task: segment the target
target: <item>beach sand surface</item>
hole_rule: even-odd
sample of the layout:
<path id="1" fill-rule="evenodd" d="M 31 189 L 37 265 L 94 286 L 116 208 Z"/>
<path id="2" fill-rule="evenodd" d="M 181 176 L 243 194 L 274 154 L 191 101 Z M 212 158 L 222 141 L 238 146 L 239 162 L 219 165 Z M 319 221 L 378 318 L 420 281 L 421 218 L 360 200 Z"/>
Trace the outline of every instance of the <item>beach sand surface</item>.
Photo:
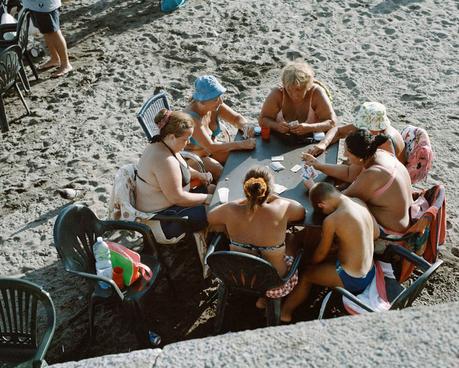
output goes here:
<path id="1" fill-rule="evenodd" d="M 53 224 L 60 210 L 71 203 L 56 194 L 57 189 L 72 188 L 77 190 L 77 202 L 89 205 L 99 217 L 106 218 L 114 173 L 125 163 L 136 163 L 147 143 L 135 114 L 158 85 L 165 86 L 175 109 L 184 107 L 192 92 L 193 81 L 200 74 L 215 74 L 226 87 L 225 101 L 255 124 L 265 96 L 280 82 L 280 70 L 290 59 L 303 58 L 313 66 L 317 78 L 329 87 L 333 95 L 333 104 L 340 122 L 351 122 L 355 111 L 362 102 L 374 100 L 385 104 L 392 124 L 400 131 L 407 123 L 423 127 L 429 132 L 435 154 L 434 166 L 427 180 L 417 187 L 425 189 L 439 182 L 445 186 L 448 200 L 447 239 L 440 256 L 445 262 L 415 304 L 435 304 L 459 300 L 458 163 L 459 77 L 458 2 L 454 0 L 349 0 L 321 1 L 189 0 L 184 8 L 170 14 L 161 14 L 157 0 L 77 0 L 63 2 L 61 20 L 74 70 L 72 74 L 60 79 L 47 79 L 52 71 L 43 72 L 26 99 L 33 113 L 24 118 L 25 111 L 16 95 L 5 96 L 5 106 L 10 123 L 10 132 L 0 137 L 0 274 L 26 278 L 41 285 L 50 292 L 57 309 L 58 327 L 48 354 L 49 363 L 138 349 L 134 336 L 127 331 L 122 312 L 109 307 L 98 307 L 96 319 L 98 329 L 95 343 L 88 343 L 86 302 L 87 283 L 65 272 L 53 244 Z M 186 246 L 166 249 L 167 258 L 173 265 L 173 277 L 180 295 L 173 298 L 162 278 L 147 306 L 148 320 L 166 343 L 211 334 L 215 303 L 209 299 L 216 289 L 216 281 L 202 281 L 195 249 Z M 228 311 L 231 329 L 263 327 L 263 315 L 252 309 L 254 303 L 241 300 L 235 304 L 243 307 Z"/>

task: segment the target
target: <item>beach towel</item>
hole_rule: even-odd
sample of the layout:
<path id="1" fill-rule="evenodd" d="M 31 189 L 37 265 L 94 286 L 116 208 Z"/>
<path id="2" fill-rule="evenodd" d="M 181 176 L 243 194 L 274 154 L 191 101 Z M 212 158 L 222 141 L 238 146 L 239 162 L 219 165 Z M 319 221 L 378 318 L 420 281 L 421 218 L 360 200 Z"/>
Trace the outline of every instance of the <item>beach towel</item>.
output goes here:
<path id="1" fill-rule="evenodd" d="M 362 293 L 355 296 L 360 300 L 374 310 L 378 312 L 389 310 L 391 305 L 388 300 L 386 292 L 385 277 L 395 279 L 395 278 L 391 264 L 379 261 L 375 261 L 376 273 L 372 281 Z M 359 314 L 368 313 L 367 311 L 355 304 L 350 300 L 343 296 L 343 304 L 347 312 L 352 315 Z"/>
<path id="2" fill-rule="evenodd" d="M 164 12 L 171 12 L 181 7 L 185 4 L 187 0 L 161 0 L 161 11 Z"/>
<path id="3" fill-rule="evenodd" d="M 405 151 L 406 167 L 410 176 L 412 184 L 414 184 L 426 178 L 432 166 L 434 156 L 428 135 L 424 129 L 410 125 L 408 125 L 402 130 L 401 134 L 405 144 Z"/>

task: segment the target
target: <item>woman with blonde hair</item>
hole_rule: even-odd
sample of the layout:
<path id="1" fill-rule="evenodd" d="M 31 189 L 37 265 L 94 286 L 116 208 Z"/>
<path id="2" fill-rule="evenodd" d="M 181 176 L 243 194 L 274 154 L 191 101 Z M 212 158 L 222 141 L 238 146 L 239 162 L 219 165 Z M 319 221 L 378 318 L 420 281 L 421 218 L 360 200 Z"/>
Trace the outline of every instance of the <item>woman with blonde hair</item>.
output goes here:
<path id="1" fill-rule="evenodd" d="M 292 62 L 285 67 L 282 73 L 282 85 L 272 89 L 269 95 L 265 99 L 259 118 L 259 125 L 283 133 L 291 133 L 297 135 L 307 135 L 317 132 L 325 132 L 335 126 L 337 119 L 326 90 L 315 80 L 312 68 L 304 62 Z"/>
<path id="2" fill-rule="evenodd" d="M 253 130 L 249 125 L 245 118 L 223 102 L 223 95 L 226 90 L 213 75 L 205 75 L 197 78 L 195 82 L 195 89 L 190 103 L 184 111 L 192 116 L 195 128 L 189 144 L 186 148 L 201 157 L 205 166 L 212 174 L 217 181 L 223 169 L 222 163 L 224 164 L 230 152 L 234 150 L 250 150 L 255 148 L 255 139 L 248 137 L 253 135 Z M 220 125 L 222 119 L 231 124 L 244 133 L 245 139 L 237 141 L 222 143 L 215 140 L 222 130 Z"/>
<path id="3" fill-rule="evenodd" d="M 305 210 L 301 204 L 293 200 L 279 197 L 273 193 L 274 182 L 271 174 L 265 167 L 255 167 L 248 171 L 243 182 L 245 198 L 223 204 L 208 212 L 208 223 L 216 228 L 224 227 L 230 239 L 231 250 L 258 255 L 270 262 L 282 278 L 286 275 L 293 261 L 293 257 L 286 254 L 285 237 L 288 222 L 304 219 Z M 267 291 L 267 295 L 285 296 L 292 290 L 298 279 L 296 275 L 287 283 L 279 288 Z M 265 306 L 263 300 L 259 300 L 256 305 L 261 308 Z"/>
<path id="4" fill-rule="evenodd" d="M 211 173 L 202 173 L 188 166 L 179 152 L 184 149 L 193 133 L 194 125 L 192 118 L 186 113 L 163 109 L 155 116 L 155 122 L 159 129 L 159 134 L 154 136 L 143 152 L 138 164 L 136 174 L 135 206 L 139 211 L 171 215 L 188 216 L 192 226 L 183 227 L 186 225 L 173 222 L 165 222 L 160 224 L 166 238 L 176 237 L 185 232 L 195 232 L 207 227 L 206 210 L 205 205 L 209 204 L 212 198 L 212 194 L 207 194 L 207 189 L 213 190 L 212 186 L 206 187 L 212 180 Z M 190 182 L 194 177 L 206 184 L 197 192 L 190 192 Z"/>

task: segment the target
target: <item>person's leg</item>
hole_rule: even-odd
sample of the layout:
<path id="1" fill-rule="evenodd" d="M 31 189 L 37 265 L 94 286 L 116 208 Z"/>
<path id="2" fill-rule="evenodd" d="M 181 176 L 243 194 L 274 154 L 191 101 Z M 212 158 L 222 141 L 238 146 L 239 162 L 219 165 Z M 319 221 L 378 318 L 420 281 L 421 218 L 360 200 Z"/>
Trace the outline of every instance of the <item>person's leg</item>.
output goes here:
<path id="1" fill-rule="evenodd" d="M 336 271 L 336 265 L 333 263 L 324 263 L 312 266 L 311 266 L 301 275 L 298 283 L 294 290 L 289 294 L 282 306 L 281 313 L 281 321 L 286 322 L 290 322 L 292 319 L 292 315 L 295 309 L 308 298 L 312 284 L 328 287 L 334 287 L 338 286 L 343 287 L 342 282 Z"/>
<path id="2" fill-rule="evenodd" d="M 45 33 L 44 36 L 45 42 L 47 46 L 50 56 L 48 60 L 44 63 L 40 65 L 39 65 L 38 69 L 41 70 L 48 69 L 54 67 L 58 67 L 61 65 L 61 61 L 56 47 L 54 42 L 54 38 L 52 36 L 55 32 L 51 33 Z"/>
<path id="3" fill-rule="evenodd" d="M 61 30 L 47 35 L 56 50 L 60 60 L 60 66 L 52 75 L 52 77 L 59 77 L 64 75 L 70 72 L 73 68 L 69 61 L 66 42 L 63 36 Z"/>

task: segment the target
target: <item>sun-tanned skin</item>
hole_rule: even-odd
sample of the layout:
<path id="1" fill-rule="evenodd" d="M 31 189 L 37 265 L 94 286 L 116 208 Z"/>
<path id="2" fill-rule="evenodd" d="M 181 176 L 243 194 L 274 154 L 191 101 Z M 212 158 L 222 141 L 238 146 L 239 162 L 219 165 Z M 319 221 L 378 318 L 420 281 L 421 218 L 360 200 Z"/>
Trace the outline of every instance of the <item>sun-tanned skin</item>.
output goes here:
<path id="1" fill-rule="evenodd" d="M 373 242 L 379 235 L 378 225 L 364 203 L 356 198 L 351 198 L 335 190 L 321 198 L 315 205 L 327 215 L 323 223 L 321 240 L 309 262 L 310 264 L 300 276 L 299 283 L 283 304 L 281 312 L 281 321 L 290 323 L 294 310 L 308 297 L 312 285 L 315 284 L 328 287 L 343 286 L 341 279 L 337 273 L 335 261 L 326 260 L 333 245 L 337 246 L 337 257 L 346 273 L 354 277 L 363 277 L 372 269 L 374 247 Z M 310 192 L 311 197 L 314 193 L 315 188 L 321 183 L 315 185 Z"/>

